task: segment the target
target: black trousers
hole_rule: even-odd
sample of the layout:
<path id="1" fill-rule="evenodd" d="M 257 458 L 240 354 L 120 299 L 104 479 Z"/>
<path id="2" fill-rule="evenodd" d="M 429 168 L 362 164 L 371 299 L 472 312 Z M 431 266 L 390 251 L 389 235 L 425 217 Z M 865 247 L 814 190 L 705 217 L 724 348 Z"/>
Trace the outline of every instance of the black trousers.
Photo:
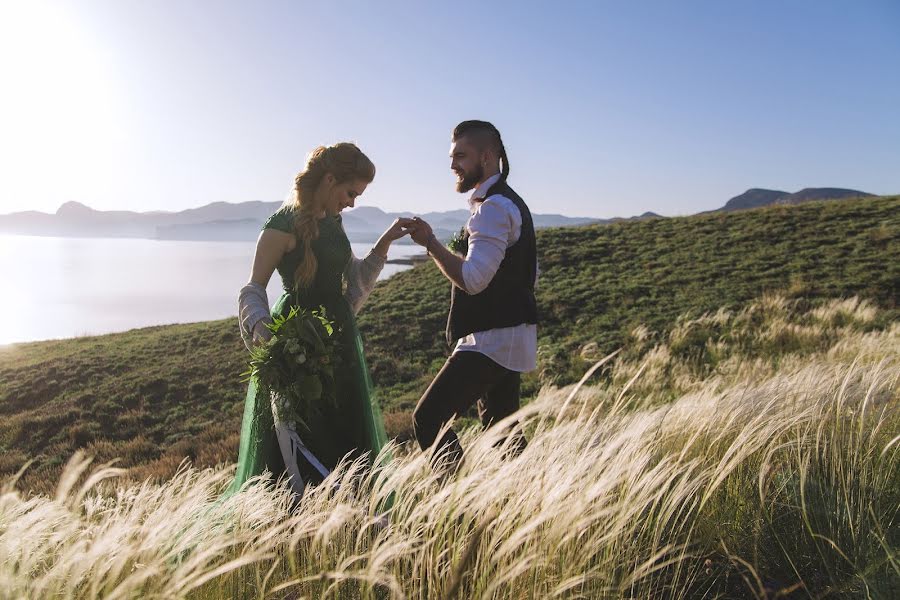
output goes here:
<path id="1" fill-rule="evenodd" d="M 517 411 L 520 403 L 520 373 L 506 369 L 485 355 L 474 351 L 458 351 L 449 357 L 418 403 L 413 415 L 413 425 L 416 438 L 422 450 L 428 449 L 435 441 L 442 426 L 452 418 L 464 414 L 476 401 L 481 424 L 485 428 Z M 448 430 L 436 446 L 437 450 L 431 460 L 434 467 L 440 471 L 455 471 L 461 462 L 463 453 L 458 437 L 452 430 Z M 526 447 L 526 441 L 517 423 L 513 423 L 497 445 L 501 444 L 511 435 L 510 448 L 515 454 L 520 452 Z"/>

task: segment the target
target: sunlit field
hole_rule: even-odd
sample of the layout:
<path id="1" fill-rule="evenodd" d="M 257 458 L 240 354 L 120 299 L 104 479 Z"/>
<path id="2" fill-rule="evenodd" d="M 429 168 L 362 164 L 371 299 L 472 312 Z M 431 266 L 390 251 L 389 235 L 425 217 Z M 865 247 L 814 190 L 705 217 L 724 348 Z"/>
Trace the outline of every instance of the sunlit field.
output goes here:
<path id="1" fill-rule="evenodd" d="M 900 596 L 900 411 L 900 324 L 874 329 L 877 309 L 857 299 L 839 300 L 808 311 L 773 295 L 740 310 L 683 319 L 662 339 L 639 327 L 617 355 L 590 357 L 582 384 L 544 390 L 517 415 L 531 440 L 524 454 L 512 458 L 495 446 L 497 430 L 465 430 L 466 461 L 455 478 L 438 482 L 429 471 L 426 455 L 409 446 L 392 446 L 393 459 L 380 471 L 365 474 L 358 463 L 345 465 L 292 509 L 287 487 L 266 477 L 222 502 L 217 496 L 230 480 L 233 467 L 201 470 L 186 467 L 165 484 L 135 483 L 113 465 L 95 465 L 81 452 L 73 456 L 52 497 L 17 492 L 15 477 L 4 483 L 0 502 L 0 598 L 776 598 L 894 598 Z M 393 507 L 382 516 L 378 509 L 391 494 Z"/>

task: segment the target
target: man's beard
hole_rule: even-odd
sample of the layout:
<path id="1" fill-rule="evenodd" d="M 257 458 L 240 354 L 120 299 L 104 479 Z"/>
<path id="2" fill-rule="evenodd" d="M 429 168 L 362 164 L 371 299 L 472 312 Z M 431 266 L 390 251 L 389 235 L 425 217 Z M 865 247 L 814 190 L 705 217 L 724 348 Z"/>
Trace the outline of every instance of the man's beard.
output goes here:
<path id="1" fill-rule="evenodd" d="M 458 193 L 464 193 L 473 189 L 482 179 L 484 174 L 483 166 L 479 165 L 470 172 L 464 174 L 463 178 L 457 182 L 456 189 Z"/>

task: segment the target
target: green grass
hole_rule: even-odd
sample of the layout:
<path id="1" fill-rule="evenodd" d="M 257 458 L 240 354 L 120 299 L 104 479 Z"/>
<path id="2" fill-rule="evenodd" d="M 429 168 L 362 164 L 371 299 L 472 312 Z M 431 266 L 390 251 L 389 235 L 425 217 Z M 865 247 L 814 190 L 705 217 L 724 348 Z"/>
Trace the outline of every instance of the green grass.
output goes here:
<path id="1" fill-rule="evenodd" d="M 649 350 L 618 358 L 597 386 L 546 388 L 518 415 L 528 431 L 529 445 L 520 456 L 503 458 L 495 445 L 497 429 L 461 432 L 467 456 L 459 473 L 447 482 L 436 481 L 424 453 L 396 448 L 386 468 L 372 475 L 347 464 L 305 495 L 298 511 L 290 512 L 287 486 L 251 485 L 224 502 L 215 501 L 234 469 L 184 470 L 163 483 L 115 481 L 122 473 L 102 467 L 90 478 L 87 461 L 76 454 L 53 495 L 29 498 L 17 492 L 14 481 L 0 487 L 0 587 L 8 597 L 148 598 L 634 598 L 686 600 L 701 598 L 897 598 L 900 587 L 900 324 L 871 330 L 882 315 L 868 303 L 848 298 L 805 311 L 799 302 L 768 295 L 735 311 L 721 311 L 695 319 L 684 317 Z M 682 353 L 683 341 L 697 330 L 714 331 L 704 344 L 709 356 Z M 395 494 L 392 510 L 381 518 L 376 509 L 392 489 Z M 758 348 L 772 348 L 779 360 L 754 358 Z M 686 389 L 660 407 L 661 391 Z"/>
<path id="2" fill-rule="evenodd" d="M 861 326 L 876 332 L 896 320 L 900 265 L 900 196 L 767 208 L 744 212 L 539 231 L 540 271 L 538 298 L 542 319 L 539 331 L 539 369 L 524 379 L 525 395 L 534 396 L 542 385 L 576 382 L 595 358 L 620 347 L 641 356 L 685 322 L 722 308 L 737 311 L 765 293 L 774 290 L 799 303 L 793 310 L 801 312 L 834 298 L 858 295 L 880 309 L 875 319 Z M 239 381 L 247 360 L 234 318 L 204 323 L 149 328 L 112 335 L 18 345 L 0 350 L 0 476 L 16 472 L 28 459 L 35 460 L 20 483 L 23 488 L 42 492 L 52 489 L 66 459 L 81 446 L 102 461 L 120 457 L 136 478 L 170 478 L 184 456 L 200 467 L 235 461 L 245 386 Z M 409 435 L 409 412 L 448 353 L 443 336 L 450 286 L 430 263 L 399 274 L 377 286 L 359 318 L 370 365 L 391 435 Z M 711 336 L 728 337 L 730 328 L 707 323 L 693 328 L 670 348 L 679 357 L 696 355 L 708 373 L 716 368 L 718 358 L 706 345 Z M 772 355 L 773 343 L 748 349 L 747 360 Z M 660 402 L 682 390 L 670 382 L 657 389 Z"/>
<path id="3" fill-rule="evenodd" d="M 538 371 L 525 379 L 526 392 L 534 393 L 543 383 L 570 383 L 579 379 L 588 364 L 580 359 L 581 349 L 593 343 L 601 355 L 625 345 L 632 329 L 640 324 L 662 334 L 672 327 L 679 314 L 697 315 L 722 308 L 736 308 L 768 292 L 777 292 L 815 304 L 825 299 L 858 295 L 884 308 L 881 324 L 896 319 L 900 288 L 900 196 L 870 200 L 825 202 L 791 206 L 778 206 L 749 211 L 572 228 L 558 228 L 537 232 L 541 274 L 537 291 L 540 314 Z M 376 288 L 360 317 L 360 327 L 366 339 L 369 363 L 388 410 L 410 410 L 447 353 L 443 335 L 450 287 L 432 264 L 400 273 Z"/>
<path id="4" fill-rule="evenodd" d="M 244 391 L 239 374 L 245 370 L 245 350 L 237 332 L 235 319 L 212 322 L 141 329 L 119 334 L 17 345 L 0 351 L 0 473 L 16 472 L 29 458 L 35 461 L 22 483 L 35 489 L 46 489 L 48 479 L 55 479 L 68 456 L 78 447 L 86 447 L 104 461 L 120 456 L 125 467 L 141 466 L 149 474 L 172 473 L 185 455 L 202 465 L 235 460 Z"/>

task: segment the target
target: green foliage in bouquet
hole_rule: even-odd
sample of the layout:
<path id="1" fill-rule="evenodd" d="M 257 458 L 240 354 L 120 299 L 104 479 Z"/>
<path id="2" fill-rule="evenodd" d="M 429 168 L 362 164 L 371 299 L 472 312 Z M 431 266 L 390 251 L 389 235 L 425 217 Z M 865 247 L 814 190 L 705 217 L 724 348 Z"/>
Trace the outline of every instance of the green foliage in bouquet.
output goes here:
<path id="1" fill-rule="evenodd" d="M 456 232 L 447 244 L 448 249 L 452 252 L 463 255 L 467 254 L 467 245 L 464 238 L 465 230 L 465 226 Z"/>
<path id="2" fill-rule="evenodd" d="M 274 422 L 287 424 L 293 428 L 307 425 L 304 418 L 327 404 L 335 405 L 336 399 L 334 372 L 339 355 L 336 331 L 333 322 L 328 319 L 323 306 L 318 310 L 310 310 L 294 306 L 286 316 L 276 316 L 271 324 L 266 325 L 273 335 L 267 343 L 257 345 L 251 350 L 250 367 L 244 375 L 257 378 L 258 382 L 270 395 Z"/>

